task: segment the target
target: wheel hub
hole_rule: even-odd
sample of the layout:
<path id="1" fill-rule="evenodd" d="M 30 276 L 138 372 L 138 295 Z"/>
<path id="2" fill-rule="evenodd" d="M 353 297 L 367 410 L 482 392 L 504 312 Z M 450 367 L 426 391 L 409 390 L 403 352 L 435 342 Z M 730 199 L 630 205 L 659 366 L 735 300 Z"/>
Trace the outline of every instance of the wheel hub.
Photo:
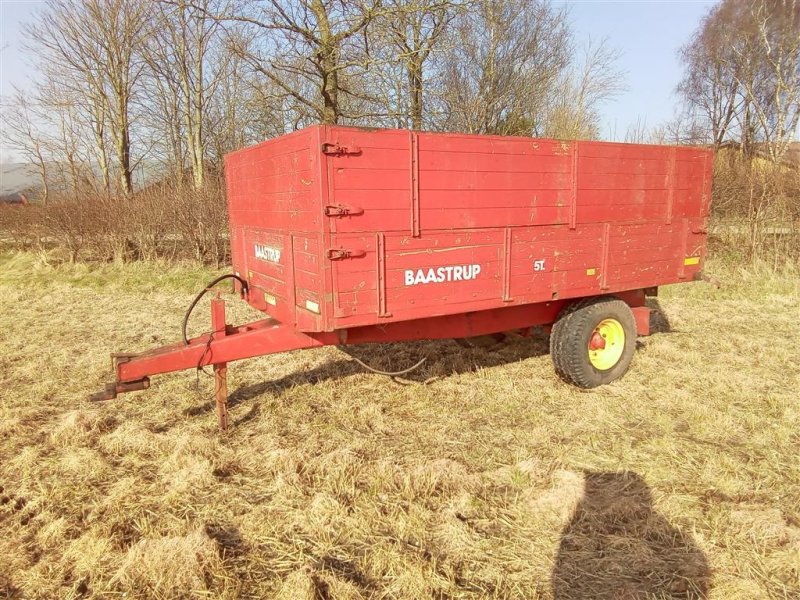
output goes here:
<path id="1" fill-rule="evenodd" d="M 617 364 L 622 356 L 625 344 L 625 333 L 622 324 L 615 319 L 609 318 L 600 322 L 596 327 L 588 343 L 588 351 L 591 364 L 598 370 L 608 370 Z"/>
<path id="2" fill-rule="evenodd" d="M 606 344 L 605 340 L 598 331 L 594 331 L 592 335 L 589 345 L 589 350 L 600 350 L 605 348 Z"/>

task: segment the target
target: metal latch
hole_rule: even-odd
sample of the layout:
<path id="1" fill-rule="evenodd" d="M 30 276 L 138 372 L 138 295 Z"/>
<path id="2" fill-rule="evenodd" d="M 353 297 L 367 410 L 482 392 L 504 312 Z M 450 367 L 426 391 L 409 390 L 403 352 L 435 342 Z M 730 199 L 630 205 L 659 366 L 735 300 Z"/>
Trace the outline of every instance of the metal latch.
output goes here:
<path id="1" fill-rule="evenodd" d="M 331 260 L 340 260 L 352 258 L 363 257 L 367 253 L 363 250 L 339 248 L 332 248 L 327 250 L 327 257 Z"/>
<path id="2" fill-rule="evenodd" d="M 363 214 L 364 210 L 362 208 L 339 204 L 337 205 L 329 205 L 325 207 L 325 216 L 338 217 L 351 216 Z"/>
<path id="3" fill-rule="evenodd" d="M 361 148 L 355 145 L 343 145 L 336 142 L 327 142 L 322 144 L 321 150 L 324 154 L 336 156 L 353 155 L 361 154 Z"/>

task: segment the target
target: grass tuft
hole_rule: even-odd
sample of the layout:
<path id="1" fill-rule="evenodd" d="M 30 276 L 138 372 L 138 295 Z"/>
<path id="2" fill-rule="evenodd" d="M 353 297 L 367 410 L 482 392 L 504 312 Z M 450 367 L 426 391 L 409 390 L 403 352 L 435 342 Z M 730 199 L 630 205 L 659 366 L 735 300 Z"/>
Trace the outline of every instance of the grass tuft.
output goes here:
<path id="1" fill-rule="evenodd" d="M 150 598 L 167 599 L 213 597 L 209 584 L 215 571 L 220 570 L 220 561 L 215 543 L 201 527 L 184 535 L 142 540 L 133 545 L 126 554 L 113 580 L 118 585 L 120 590 L 135 598 Z"/>

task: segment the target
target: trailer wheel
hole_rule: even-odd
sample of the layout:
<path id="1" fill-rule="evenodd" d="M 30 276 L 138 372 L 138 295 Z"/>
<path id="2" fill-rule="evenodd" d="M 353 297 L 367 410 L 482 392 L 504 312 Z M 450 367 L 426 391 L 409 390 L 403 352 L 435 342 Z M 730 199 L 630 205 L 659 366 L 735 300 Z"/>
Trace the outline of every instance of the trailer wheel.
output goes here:
<path id="1" fill-rule="evenodd" d="M 612 297 L 596 297 L 580 301 L 567 307 L 553 326 L 550 341 L 550 352 L 557 374 L 566 381 L 582 388 L 592 388 L 609 383 L 623 376 L 627 371 L 634 355 L 636 340 L 636 328 L 633 314 L 627 303 Z"/>

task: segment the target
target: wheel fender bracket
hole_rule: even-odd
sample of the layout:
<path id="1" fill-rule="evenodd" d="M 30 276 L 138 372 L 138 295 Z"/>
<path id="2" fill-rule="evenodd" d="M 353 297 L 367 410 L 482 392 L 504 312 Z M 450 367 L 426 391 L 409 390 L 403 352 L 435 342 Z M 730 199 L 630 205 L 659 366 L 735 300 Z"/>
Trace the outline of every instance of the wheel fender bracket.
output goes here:
<path id="1" fill-rule="evenodd" d="M 635 319 L 637 334 L 639 336 L 650 336 L 650 318 L 652 310 L 646 306 L 638 306 L 636 307 L 630 307 Z"/>

